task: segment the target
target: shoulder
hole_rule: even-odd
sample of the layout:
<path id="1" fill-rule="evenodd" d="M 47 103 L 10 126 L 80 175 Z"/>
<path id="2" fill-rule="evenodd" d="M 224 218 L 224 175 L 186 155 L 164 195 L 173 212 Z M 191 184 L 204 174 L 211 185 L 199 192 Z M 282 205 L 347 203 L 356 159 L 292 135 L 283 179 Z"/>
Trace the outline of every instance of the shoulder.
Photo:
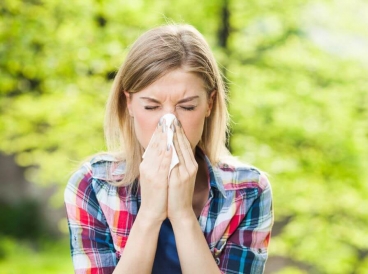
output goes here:
<path id="1" fill-rule="evenodd" d="M 67 194 L 82 195 L 82 193 L 88 192 L 90 189 L 97 192 L 102 188 L 110 187 L 110 183 L 118 182 L 122 180 L 124 176 L 125 172 L 125 162 L 119 157 L 112 154 L 105 153 L 103 154 L 99 154 L 92 157 L 87 161 L 86 161 L 74 172 L 70 178 L 66 187 L 65 194 L 65 198 L 67 198 Z"/>
<path id="2" fill-rule="evenodd" d="M 266 174 L 266 173 L 255 167 L 240 161 L 236 158 L 232 156 L 223 157 L 216 167 L 216 170 L 222 181 L 225 190 L 233 190 L 255 188 L 260 189 L 258 190 L 263 191 L 270 188 L 270 183 Z"/>
<path id="3" fill-rule="evenodd" d="M 120 155 L 114 154 L 105 153 L 101 153 L 96 155 L 92 157 L 88 163 L 90 165 L 91 175 L 93 178 L 108 182 L 114 182 L 121 181 L 124 177 L 126 169 L 126 163 Z"/>

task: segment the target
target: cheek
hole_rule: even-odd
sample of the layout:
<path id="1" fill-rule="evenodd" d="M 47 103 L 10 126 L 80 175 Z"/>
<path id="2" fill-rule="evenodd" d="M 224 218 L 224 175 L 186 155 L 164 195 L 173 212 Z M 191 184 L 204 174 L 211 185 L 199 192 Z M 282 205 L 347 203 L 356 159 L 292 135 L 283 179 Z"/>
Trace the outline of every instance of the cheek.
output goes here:
<path id="1" fill-rule="evenodd" d="M 198 117 L 194 116 L 195 117 L 192 116 L 188 119 L 181 119 L 181 121 L 185 134 L 188 139 L 190 143 L 193 150 L 200 140 L 202 135 L 204 123 L 204 116 L 202 115 L 198 115 Z"/>
<path id="2" fill-rule="evenodd" d="M 140 114 L 136 114 L 134 117 L 134 126 L 136 134 L 136 136 L 140 144 L 145 148 L 146 148 L 151 138 L 151 137 L 155 130 L 157 126 L 158 122 L 159 119 L 155 117 L 148 115 Z"/>

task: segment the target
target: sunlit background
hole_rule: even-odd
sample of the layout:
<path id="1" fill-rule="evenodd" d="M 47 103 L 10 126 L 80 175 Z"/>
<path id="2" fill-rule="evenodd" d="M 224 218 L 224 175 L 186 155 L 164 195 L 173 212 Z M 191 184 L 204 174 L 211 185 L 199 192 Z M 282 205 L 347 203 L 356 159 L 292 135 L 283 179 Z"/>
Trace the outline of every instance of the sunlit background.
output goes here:
<path id="1" fill-rule="evenodd" d="M 102 129 L 105 102 L 114 76 L 133 41 L 142 33 L 152 27 L 171 22 L 192 24 L 204 34 L 215 54 L 227 82 L 229 90 L 229 104 L 232 120 L 229 146 L 235 156 L 268 172 L 273 188 L 274 198 L 275 222 L 266 273 L 294 274 L 309 273 L 358 274 L 368 273 L 368 4 L 365 0 L 322 0 L 314 1 L 292 0 L 187 0 L 183 1 L 113 0 L 80 0 L 68 1 L 46 0 L 1 0 L 0 6 L 0 272 L 5 274 L 30 273 L 73 273 L 69 251 L 68 234 L 63 204 L 63 192 L 69 176 L 87 156 L 105 149 Z"/>

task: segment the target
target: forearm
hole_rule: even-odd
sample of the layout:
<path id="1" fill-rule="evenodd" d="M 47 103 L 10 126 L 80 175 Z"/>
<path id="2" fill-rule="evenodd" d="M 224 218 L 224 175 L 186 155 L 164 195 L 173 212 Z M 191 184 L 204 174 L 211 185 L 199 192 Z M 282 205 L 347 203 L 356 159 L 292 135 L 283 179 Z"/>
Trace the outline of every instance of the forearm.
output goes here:
<path id="1" fill-rule="evenodd" d="M 189 214 L 188 218 L 182 218 L 174 220 L 172 222 L 181 268 L 183 274 L 187 274 L 188 273 L 193 274 L 197 273 L 201 274 L 210 273 L 208 274 L 221 273 L 209 249 L 206 241 L 193 211 L 193 214 Z"/>
<path id="2" fill-rule="evenodd" d="M 136 273 L 138 274 L 151 273 L 154 259 L 157 247 L 158 236 L 162 222 L 158 221 L 151 221 L 141 214 L 138 213 L 137 217 L 133 225 L 127 241 L 126 245 L 122 254 L 119 262 L 113 273 L 116 274 L 125 274 L 127 273 L 132 274 Z"/>

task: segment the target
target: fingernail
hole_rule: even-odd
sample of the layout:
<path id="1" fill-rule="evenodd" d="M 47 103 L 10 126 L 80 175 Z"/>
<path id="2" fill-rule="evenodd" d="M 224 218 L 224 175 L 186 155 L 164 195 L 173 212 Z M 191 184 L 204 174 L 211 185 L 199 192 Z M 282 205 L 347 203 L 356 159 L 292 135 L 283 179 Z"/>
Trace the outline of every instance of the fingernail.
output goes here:
<path id="1" fill-rule="evenodd" d="M 164 119 L 160 118 L 158 125 L 161 126 L 163 121 L 163 120 Z"/>
<path id="2" fill-rule="evenodd" d="M 162 132 L 165 133 L 166 131 L 166 124 L 163 124 L 162 128 Z"/>
<path id="3" fill-rule="evenodd" d="M 176 131 L 175 125 L 173 124 L 170 126 L 173 132 L 175 133 Z"/>
<path id="4" fill-rule="evenodd" d="M 180 127 L 181 127 L 181 124 L 179 120 L 177 118 L 176 121 L 176 125 Z"/>

